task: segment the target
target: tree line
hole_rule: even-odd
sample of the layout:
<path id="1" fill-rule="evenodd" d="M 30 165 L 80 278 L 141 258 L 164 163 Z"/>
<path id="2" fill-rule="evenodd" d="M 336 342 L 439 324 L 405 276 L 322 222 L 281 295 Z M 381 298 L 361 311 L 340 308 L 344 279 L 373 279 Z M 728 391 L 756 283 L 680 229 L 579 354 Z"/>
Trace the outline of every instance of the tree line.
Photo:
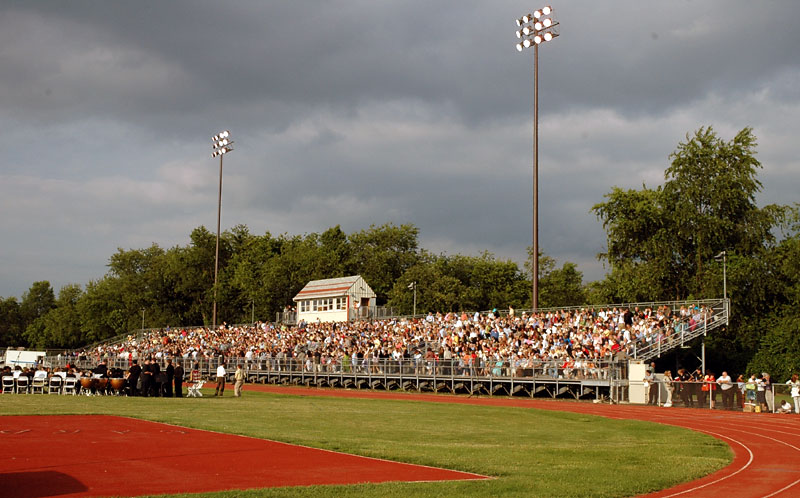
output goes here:
<path id="1" fill-rule="evenodd" d="M 800 370 L 800 221 L 797 204 L 757 206 L 755 197 L 762 188 L 757 175 L 761 165 L 756 156 L 757 139 L 747 127 L 726 142 L 709 126 L 687 135 L 670 156 L 662 185 L 624 190 L 614 186 L 592 210 L 607 231 L 606 251 L 598 256 L 608 269 L 604 279 L 585 284 L 576 264 L 567 261 L 559 267 L 554 259 L 540 253 L 540 307 L 723 297 L 723 263 L 718 256 L 725 252 L 727 291 L 732 302 L 731 327 L 706 339 L 711 360 L 731 368 L 749 368 L 780 373 Z M 418 312 L 530 307 L 530 268 L 485 252 L 479 255 L 435 254 L 420 247 L 417 226 L 385 224 L 346 234 L 338 225 L 322 232 L 299 235 L 254 235 L 241 224 L 221 234 L 218 297 L 218 322 L 245 323 L 255 319 L 269 320 L 285 307 L 309 280 L 361 274 L 377 294 L 378 303 L 394 307 L 400 313 L 410 314 L 414 303 L 410 284 L 416 281 Z M 82 286 L 72 283 L 55 292 L 47 281 L 36 282 L 20 297 L 0 298 L 0 345 L 42 348 L 74 348 L 146 326 L 210 325 L 216 236 L 201 226 L 191 232 L 188 245 L 165 249 L 156 244 L 144 249 L 120 249 L 109 258 L 107 274 Z"/>

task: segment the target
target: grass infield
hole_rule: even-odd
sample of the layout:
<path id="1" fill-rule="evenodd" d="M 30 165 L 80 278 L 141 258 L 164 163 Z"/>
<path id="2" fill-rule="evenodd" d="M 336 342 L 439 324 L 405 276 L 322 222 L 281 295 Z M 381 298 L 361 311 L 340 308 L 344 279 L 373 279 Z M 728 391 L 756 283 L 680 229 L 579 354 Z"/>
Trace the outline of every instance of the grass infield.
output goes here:
<path id="1" fill-rule="evenodd" d="M 657 490 L 706 475 L 731 463 L 734 454 L 726 444 L 710 436 L 675 427 L 640 421 L 624 421 L 579 414 L 510 407 L 494 407 L 409 401 L 294 396 L 246 391 L 244 397 L 184 399 L 10 395 L 0 396 L 1 415 L 92 414 L 123 415 L 184 426 L 243 435 L 404 462 L 441 467 L 493 476 L 493 480 L 429 483 L 395 483 L 341 486 L 314 486 L 169 496 L 252 497 L 302 496 L 327 497 L 352 496 L 382 497 L 431 496 L 556 496 L 560 497 L 629 496 Z M 213 448 L 209 448 L 209 470 L 214 460 Z M 154 450 L 168 454 L 169 448 L 160 449 L 154 440 Z"/>

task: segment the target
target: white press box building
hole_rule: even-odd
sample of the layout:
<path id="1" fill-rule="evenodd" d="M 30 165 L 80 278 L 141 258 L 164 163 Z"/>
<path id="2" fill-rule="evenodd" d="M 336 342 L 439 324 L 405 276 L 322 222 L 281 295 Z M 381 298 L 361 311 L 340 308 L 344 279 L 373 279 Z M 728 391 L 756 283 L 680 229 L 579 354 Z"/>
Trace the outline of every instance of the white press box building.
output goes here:
<path id="1" fill-rule="evenodd" d="M 367 316 L 369 309 L 375 307 L 375 293 L 360 275 L 346 277 L 318 280 L 309 282 L 293 299 L 296 303 L 297 321 L 313 322 L 318 320 L 323 322 L 346 321 L 363 316 Z"/>

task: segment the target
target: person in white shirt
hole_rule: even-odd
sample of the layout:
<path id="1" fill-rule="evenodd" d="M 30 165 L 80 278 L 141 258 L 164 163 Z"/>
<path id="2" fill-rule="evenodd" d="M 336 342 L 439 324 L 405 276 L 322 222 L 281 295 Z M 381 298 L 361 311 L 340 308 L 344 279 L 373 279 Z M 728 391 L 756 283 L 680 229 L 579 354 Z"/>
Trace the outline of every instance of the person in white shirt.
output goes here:
<path id="1" fill-rule="evenodd" d="M 786 384 L 790 386 L 791 390 L 790 394 L 792 398 L 794 403 L 795 413 L 800 414 L 800 379 L 796 373 L 791 378 Z"/>
<path id="2" fill-rule="evenodd" d="M 729 410 L 733 410 L 733 400 L 735 392 L 733 382 L 727 372 L 723 371 L 721 376 L 716 381 L 721 390 L 722 400 L 724 409 Z"/>
<path id="3" fill-rule="evenodd" d="M 223 360 L 221 360 L 219 365 L 217 369 L 216 379 L 217 383 L 214 396 L 223 396 L 225 387 L 225 378 L 226 372 Z"/>
<path id="4" fill-rule="evenodd" d="M 782 400 L 780 406 L 776 409 L 776 413 L 781 413 L 788 414 L 792 413 L 792 408 L 790 404 L 785 400 Z"/>

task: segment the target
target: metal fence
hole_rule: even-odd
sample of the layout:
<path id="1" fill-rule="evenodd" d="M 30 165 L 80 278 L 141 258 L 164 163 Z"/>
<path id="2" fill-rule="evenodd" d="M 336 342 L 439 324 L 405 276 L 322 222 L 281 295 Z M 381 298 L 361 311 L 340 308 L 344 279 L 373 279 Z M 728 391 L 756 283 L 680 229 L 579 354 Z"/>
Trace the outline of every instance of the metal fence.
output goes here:
<path id="1" fill-rule="evenodd" d="M 476 394 L 541 396 L 558 397 L 611 397 L 612 380 L 624 378 L 627 361 L 599 361 L 565 365 L 561 362 L 517 359 L 487 361 L 483 360 L 453 359 L 449 360 L 417 358 L 355 360 L 346 358 L 317 361 L 313 356 L 295 357 L 228 358 L 172 358 L 173 365 L 181 364 L 187 376 L 194 369 L 206 380 L 215 380 L 218 365 L 224 360 L 227 380 L 232 381 L 237 365 L 245 370 L 247 381 L 253 383 L 389 390 L 409 390 Z M 53 357 L 45 359 L 47 365 L 54 369 L 71 365 L 80 370 L 88 370 L 97 366 L 97 360 Z M 132 361 L 126 358 L 111 358 L 106 361 L 108 368 L 127 371 Z M 166 363 L 166 359 L 158 359 L 162 372 Z"/>
<path id="2" fill-rule="evenodd" d="M 777 413 L 781 412 L 782 401 L 786 401 L 791 413 L 800 413 L 800 396 L 796 403 L 790 395 L 790 386 L 783 384 L 771 384 L 760 392 L 756 385 L 751 389 L 747 387 L 747 383 L 741 383 L 733 382 L 730 388 L 725 389 L 716 382 L 688 381 L 684 382 L 678 381 L 666 382 L 661 378 L 655 382 L 650 384 L 643 381 L 629 381 L 627 385 L 643 387 L 645 392 L 645 404 L 666 407 L 679 407 L 750 412 L 755 413 Z"/>

